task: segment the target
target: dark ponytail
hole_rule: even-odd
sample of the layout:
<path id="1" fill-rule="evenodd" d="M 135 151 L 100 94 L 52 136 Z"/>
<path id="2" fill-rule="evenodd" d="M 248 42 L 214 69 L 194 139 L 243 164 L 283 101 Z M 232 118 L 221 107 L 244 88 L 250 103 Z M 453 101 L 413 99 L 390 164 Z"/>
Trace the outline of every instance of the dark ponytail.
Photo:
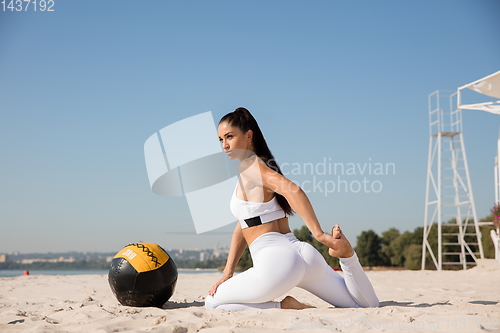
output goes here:
<path id="1" fill-rule="evenodd" d="M 252 143 L 255 150 L 255 154 L 259 157 L 272 169 L 282 175 L 283 175 L 273 156 L 255 119 L 246 108 L 240 107 L 233 112 L 229 113 L 222 117 L 219 123 L 228 122 L 229 126 L 238 127 L 244 134 L 249 130 L 253 131 Z M 285 212 L 287 216 L 293 215 L 293 211 L 285 197 L 277 193 L 275 193 L 278 203 Z"/>

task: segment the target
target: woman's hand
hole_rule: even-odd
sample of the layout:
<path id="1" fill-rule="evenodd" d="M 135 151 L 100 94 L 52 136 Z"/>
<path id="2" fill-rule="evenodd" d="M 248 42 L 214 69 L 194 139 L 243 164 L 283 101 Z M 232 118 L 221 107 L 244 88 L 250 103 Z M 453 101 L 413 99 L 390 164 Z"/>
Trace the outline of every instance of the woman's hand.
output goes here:
<path id="1" fill-rule="evenodd" d="M 232 274 L 224 274 L 222 278 L 209 290 L 209 295 L 213 297 L 219 285 L 226 281 L 232 277 Z"/>
<path id="2" fill-rule="evenodd" d="M 339 239 L 334 237 L 331 235 L 327 233 L 324 232 L 317 237 L 315 237 L 319 242 L 325 245 L 330 248 L 336 248 L 338 243 Z"/>

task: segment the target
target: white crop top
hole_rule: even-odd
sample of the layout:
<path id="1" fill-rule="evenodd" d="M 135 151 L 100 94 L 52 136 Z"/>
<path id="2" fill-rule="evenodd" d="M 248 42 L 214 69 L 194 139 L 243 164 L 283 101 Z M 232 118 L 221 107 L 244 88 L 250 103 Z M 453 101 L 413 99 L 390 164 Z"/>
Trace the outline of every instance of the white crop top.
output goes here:
<path id="1" fill-rule="evenodd" d="M 239 184 L 237 184 L 233 193 L 230 205 L 231 212 L 240 222 L 242 229 L 274 221 L 275 220 L 286 217 L 285 213 L 279 204 L 276 199 L 276 194 L 269 202 L 251 202 L 240 199 L 236 196 L 236 190 Z"/>

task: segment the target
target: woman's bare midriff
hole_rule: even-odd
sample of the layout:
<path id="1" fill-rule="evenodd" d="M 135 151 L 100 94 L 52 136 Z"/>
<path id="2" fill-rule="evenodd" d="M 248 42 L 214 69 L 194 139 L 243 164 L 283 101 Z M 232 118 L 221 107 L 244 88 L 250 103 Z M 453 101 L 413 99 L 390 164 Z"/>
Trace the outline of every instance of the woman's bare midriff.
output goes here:
<path id="1" fill-rule="evenodd" d="M 266 233 L 271 232 L 276 232 L 284 234 L 290 232 L 288 224 L 288 218 L 283 218 L 270 222 L 266 223 L 256 226 L 246 228 L 242 230 L 245 239 L 248 245 L 249 245 L 258 237 Z"/>
<path id="2" fill-rule="evenodd" d="M 278 225 L 280 230 L 280 233 L 285 234 L 291 232 L 289 225 L 288 218 L 287 217 L 277 220 L 278 221 Z"/>

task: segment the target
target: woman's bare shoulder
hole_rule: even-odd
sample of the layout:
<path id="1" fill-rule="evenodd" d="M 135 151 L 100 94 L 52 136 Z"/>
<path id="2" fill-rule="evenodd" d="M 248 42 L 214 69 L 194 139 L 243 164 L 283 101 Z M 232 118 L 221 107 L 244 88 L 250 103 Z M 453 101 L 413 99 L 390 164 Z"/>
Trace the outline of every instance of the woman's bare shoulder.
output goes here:
<path id="1" fill-rule="evenodd" d="M 261 187 L 264 185 L 263 178 L 267 176 L 268 171 L 272 171 L 272 169 L 268 168 L 264 161 L 258 156 L 254 155 L 246 159 L 241 162 L 239 167 L 240 175 L 245 179 L 252 182 Z"/>

